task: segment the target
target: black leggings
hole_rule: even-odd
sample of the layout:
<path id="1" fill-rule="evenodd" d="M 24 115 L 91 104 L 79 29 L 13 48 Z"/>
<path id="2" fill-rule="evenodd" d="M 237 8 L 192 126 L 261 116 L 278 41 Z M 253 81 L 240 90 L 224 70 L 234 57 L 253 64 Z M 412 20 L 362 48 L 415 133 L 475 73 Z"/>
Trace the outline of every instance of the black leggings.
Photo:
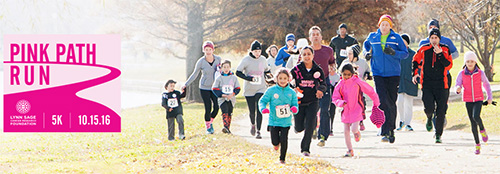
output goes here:
<path id="1" fill-rule="evenodd" d="M 255 118 L 257 114 L 257 130 L 259 131 L 261 130 L 262 120 L 262 113 L 255 108 L 258 108 L 258 103 L 263 94 L 261 93 L 257 93 L 253 96 L 245 96 L 250 114 L 249 114 L 252 126 L 253 125 L 255 125 Z"/>
<path id="2" fill-rule="evenodd" d="M 478 125 L 480 130 L 484 130 L 485 129 L 481 118 L 480 116 L 482 105 L 482 101 L 477 101 L 479 102 L 466 102 L 466 106 L 469 118 L 471 123 L 471 127 L 474 138 L 476 144 L 477 144 L 481 143 L 479 142 L 478 129 L 477 131 Z"/>
<path id="3" fill-rule="evenodd" d="M 294 117 L 295 125 L 295 129 L 298 133 L 299 132 L 305 131 L 301 143 L 301 153 L 305 152 L 309 152 L 310 154 L 310 146 L 313 133 L 314 129 L 316 128 L 317 122 L 317 115 L 316 117 L 319 107 L 319 103 L 318 101 L 314 101 L 309 104 L 305 104 L 299 105 L 299 112 Z"/>
<path id="4" fill-rule="evenodd" d="M 218 113 L 219 108 L 217 98 L 214 93 L 210 90 L 206 90 L 200 89 L 200 91 L 204 105 L 205 109 L 205 113 L 204 115 L 205 121 L 209 121 L 212 119 L 210 118 L 215 118 Z M 211 110 L 212 108 L 212 104 L 213 106 L 213 110 Z"/>
<path id="5" fill-rule="evenodd" d="M 447 110 L 447 105 L 449 93 L 447 95 L 448 89 L 435 89 L 423 88 L 422 91 L 422 99 L 424 106 L 424 111 L 428 118 L 428 119 L 432 119 L 433 117 L 434 112 L 435 114 L 436 119 L 435 123 L 435 127 L 436 135 L 441 136 L 443 132 L 444 122 L 445 117 Z"/>
<path id="6" fill-rule="evenodd" d="M 285 127 L 271 126 L 269 127 L 270 131 L 272 144 L 275 146 L 281 144 L 280 151 L 280 160 L 285 160 L 287 149 L 288 134 L 290 127 Z"/>

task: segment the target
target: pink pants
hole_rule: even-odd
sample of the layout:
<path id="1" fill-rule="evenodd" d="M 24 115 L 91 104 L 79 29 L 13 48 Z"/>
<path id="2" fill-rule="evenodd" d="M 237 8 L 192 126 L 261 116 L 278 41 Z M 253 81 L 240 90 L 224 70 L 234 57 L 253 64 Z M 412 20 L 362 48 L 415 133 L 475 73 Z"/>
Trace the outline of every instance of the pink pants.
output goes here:
<path id="1" fill-rule="evenodd" d="M 345 142 L 348 149 L 349 150 L 353 150 L 351 141 L 350 132 L 351 130 L 354 133 L 359 132 L 359 122 L 355 122 L 353 123 L 344 123 L 344 132 Z"/>

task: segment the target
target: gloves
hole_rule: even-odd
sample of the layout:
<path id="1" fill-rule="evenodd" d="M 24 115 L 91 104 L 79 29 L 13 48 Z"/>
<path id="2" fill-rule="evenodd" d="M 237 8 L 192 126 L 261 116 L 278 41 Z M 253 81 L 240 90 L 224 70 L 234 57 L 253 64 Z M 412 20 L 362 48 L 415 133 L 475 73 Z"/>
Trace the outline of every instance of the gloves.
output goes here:
<path id="1" fill-rule="evenodd" d="M 262 110 L 261 113 L 264 114 L 269 114 L 270 112 L 270 110 L 266 108 Z"/>
<path id="2" fill-rule="evenodd" d="M 293 114 L 297 114 L 298 110 L 297 107 L 293 106 L 290 108 L 290 109 Z"/>
<path id="3" fill-rule="evenodd" d="M 384 50 L 384 53 L 388 54 L 392 56 L 394 56 L 396 53 L 394 49 L 391 48 L 393 47 L 387 46 L 386 46 Z"/>
<path id="4" fill-rule="evenodd" d="M 365 56 L 365 58 L 368 62 L 372 57 L 372 54 L 371 53 L 367 53 Z"/>
<path id="5" fill-rule="evenodd" d="M 488 101 L 485 101 L 481 104 L 484 105 L 486 105 L 484 106 L 488 105 Z M 495 100 L 494 102 L 493 100 L 492 105 L 496 106 L 497 102 Z"/>

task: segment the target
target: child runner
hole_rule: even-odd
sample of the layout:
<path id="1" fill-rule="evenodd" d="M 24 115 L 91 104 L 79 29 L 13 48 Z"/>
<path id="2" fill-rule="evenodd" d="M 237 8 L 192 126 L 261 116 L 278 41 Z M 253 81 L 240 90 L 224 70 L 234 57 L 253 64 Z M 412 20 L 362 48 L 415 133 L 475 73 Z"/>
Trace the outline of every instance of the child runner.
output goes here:
<path id="1" fill-rule="evenodd" d="M 364 81 L 372 79 L 371 74 L 370 76 L 371 71 L 369 66 L 365 59 L 360 59 L 359 56 L 361 49 L 359 45 L 355 44 L 347 47 L 347 51 L 348 59 L 345 59 L 340 66 L 341 70 L 343 66 L 347 64 L 351 64 L 355 70 L 355 74 L 357 74 L 360 79 Z M 360 128 L 360 132 L 365 130 L 365 127 L 362 120 L 359 124 Z M 363 120 L 367 119 L 366 118 L 366 113 L 365 115 L 366 108 L 365 106 L 363 109 L 362 116 L 363 114 Z M 364 95 L 362 95 L 362 101 L 366 107 L 366 101 Z"/>
<path id="2" fill-rule="evenodd" d="M 175 140 L 174 134 L 175 134 L 175 120 L 177 121 L 179 132 L 179 139 L 183 140 L 185 139 L 184 130 L 183 112 L 182 105 L 180 99 L 186 97 L 186 93 L 184 89 L 181 94 L 179 91 L 175 90 L 175 87 L 176 81 L 172 80 L 168 80 L 166 84 L 165 85 L 165 89 L 168 91 L 163 93 L 162 98 L 162 105 L 166 110 L 166 115 L 168 127 L 168 140 L 171 141 Z"/>
<path id="3" fill-rule="evenodd" d="M 279 150 L 279 145 L 281 144 L 280 158 L 280 162 L 284 165 L 287 149 L 287 142 L 289 129 L 292 124 L 292 113 L 297 115 L 298 109 L 298 100 L 295 91 L 289 87 L 289 83 L 291 78 L 289 73 L 287 69 L 281 68 L 275 75 L 275 80 L 277 84 L 267 89 L 265 93 L 262 97 L 259 102 L 259 110 L 264 114 L 269 114 L 269 118 L 268 129 L 270 131 L 272 143 L 275 150 Z M 266 108 L 268 103 L 270 109 Z"/>
<path id="4" fill-rule="evenodd" d="M 268 65 L 269 66 L 272 73 L 276 72 L 280 67 L 275 65 L 276 58 L 278 51 L 278 47 L 276 45 L 272 45 L 268 47 L 266 51 L 268 55 L 267 61 Z"/>
<path id="5" fill-rule="evenodd" d="M 286 53 L 296 49 L 298 48 L 294 45 L 295 43 L 295 35 L 291 33 L 289 34 L 287 34 L 285 40 L 286 42 L 285 46 L 284 46 L 280 48 L 276 57 L 275 65 L 285 67 L 287 62 L 290 57 L 290 53 Z"/>
<path id="6" fill-rule="evenodd" d="M 303 138 L 301 142 L 301 152 L 305 156 L 310 156 L 310 146 L 313 133 L 317 123 L 316 118 L 317 120 L 316 114 L 319 108 L 319 99 L 321 99 L 326 91 L 323 69 L 313 61 L 314 55 L 314 49 L 310 46 L 305 46 L 301 52 L 302 61 L 292 69 L 291 74 L 295 81 L 296 90 L 299 104 L 299 113 L 294 117 L 295 123 L 295 129 L 297 133 L 305 130 Z"/>
<path id="7" fill-rule="evenodd" d="M 407 59 L 402 59 L 400 63 L 401 65 L 401 73 L 399 86 L 398 91 L 397 106 L 400 118 L 400 122 L 399 127 L 395 130 L 402 130 L 405 126 L 407 131 L 413 131 L 413 128 L 411 127 L 411 123 L 413 112 L 413 101 L 414 97 L 418 96 L 418 85 L 412 83 L 412 59 L 415 53 L 409 46 L 410 40 L 410 36 L 407 34 L 402 34 L 401 36 L 404 42 L 407 47 L 409 55 Z"/>
<path id="8" fill-rule="evenodd" d="M 262 138 L 260 132 L 262 121 L 262 114 L 257 110 L 258 102 L 263 94 L 267 90 L 267 85 L 264 81 L 266 73 L 270 73 L 266 60 L 261 54 L 262 46 L 261 48 L 261 43 L 256 40 L 252 42 L 250 52 L 248 56 L 244 57 L 237 68 L 237 76 L 245 80 L 244 87 L 244 96 L 245 96 L 250 114 L 249 114 L 252 126 L 250 131 L 252 136 L 256 136 L 257 140 Z"/>
<path id="9" fill-rule="evenodd" d="M 224 128 L 222 130 L 223 134 L 224 133 L 230 134 L 230 127 L 232 116 L 233 108 L 236 101 L 235 97 L 240 91 L 240 85 L 237 78 L 231 71 L 231 62 L 228 60 L 224 60 L 221 65 L 221 71 L 222 69 L 221 75 L 215 81 L 212 87 L 213 92 L 218 98 L 218 103 L 220 107 L 222 112 Z"/>
<path id="10" fill-rule="evenodd" d="M 347 64 L 342 67 L 342 79 L 335 88 L 332 98 L 332 102 L 338 107 L 342 107 L 344 108 L 342 112 L 341 119 L 344 124 L 344 130 L 345 142 L 347 146 L 348 150 L 345 156 L 350 157 L 354 156 L 350 135 L 350 130 L 352 130 L 356 142 L 359 142 L 361 137 L 360 131 L 358 130 L 359 122 L 363 120 L 362 112 L 365 104 L 362 101 L 362 97 L 363 93 L 367 94 L 373 101 L 374 107 L 378 107 L 380 103 L 378 96 L 374 89 L 367 83 L 359 78 L 354 73 L 354 69 L 351 64 Z"/>
<path id="11" fill-rule="evenodd" d="M 492 104 L 492 93 L 490 85 L 484 71 L 480 70 L 477 64 L 477 57 L 474 52 L 469 51 L 464 54 L 464 63 L 463 70 L 459 72 L 456 81 L 456 93 L 458 94 L 462 93 L 462 98 L 466 106 L 469 118 L 471 123 L 471 127 L 474 138 L 476 145 L 476 149 L 475 153 L 476 155 L 480 154 L 480 150 L 481 146 L 478 136 L 477 128 L 479 127 L 480 133 L 482 137 L 483 142 L 488 142 L 488 136 L 480 116 L 482 105 L 484 98 L 482 87 L 483 86 L 488 96 L 487 100 L 488 104 Z"/>

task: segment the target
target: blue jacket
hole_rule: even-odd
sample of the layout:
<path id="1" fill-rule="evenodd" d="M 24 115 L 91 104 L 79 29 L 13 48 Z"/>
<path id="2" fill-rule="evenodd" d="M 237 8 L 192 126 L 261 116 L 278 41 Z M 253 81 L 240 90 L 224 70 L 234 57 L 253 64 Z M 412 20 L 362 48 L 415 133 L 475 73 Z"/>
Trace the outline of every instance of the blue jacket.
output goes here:
<path id="1" fill-rule="evenodd" d="M 274 85 L 266 90 L 265 94 L 261 98 L 258 103 L 260 112 L 266 108 L 269 103 L 270 112 L 268 124 L 269 126 L 290 127 L 292 124 L 292 119 L 291 115 L 288 117 L 281 118 L 277 117 L 276 112 L 276 107 L 281 105 L 285 105 L 289 104 L 290 108 L 294 106 L 298 109 L 298 99 L 295 91 L 287 85 L 286 87 L 281 87 L 278 85 Z"/>
<path id="2" fill-rule="evenodd" d="M 371 51 L 372 52 L 371 67 L 373 75 L 376 76 L 387 77 L 400 76 L 401 67 L 400 66 L 400 60 L 407 58 L 408 54 L 407 48 L 402 39 L 400 35 L 396 33 L 391 29 L 390 33 L 386 41 L 386 47 L 390 47 L 396 51 L 396 54 L 393 56 L 384 53 L 381 46 L 381 32 L 379 28 L 377 32 L 373 32 L 369 34 L 364 43 L 364 55 Z"/>
<path id="3" fill-rule="evenodd" d="M 285 59 L 290 57 L 290 54 L 286 53 L 285 51 L 287 48 L 286 44 L 285 46 L 281 47 L 278 51 L 278 53 L 276 57 L 275 64 L 276 66 L 280 66 L 285 67 L 286 65 Z M 297 49 L 298 48 L 294 45 L 293 49 Z"/>
<path id="4" fill-rule="evenodd" d="M 458 58 L 459 54 L 458 50 L 457 49 L 451 40 L 452 39 L 446 38 L 448 37 L 441 36 L 440 43 L 447 45 L 449 48 L 450 54 L 452 55 L 452 59 L 454 59 Z M 419 44 L 419 47 L 430 42 L 428 37 L 427 39 L 422 39 Z"/>

